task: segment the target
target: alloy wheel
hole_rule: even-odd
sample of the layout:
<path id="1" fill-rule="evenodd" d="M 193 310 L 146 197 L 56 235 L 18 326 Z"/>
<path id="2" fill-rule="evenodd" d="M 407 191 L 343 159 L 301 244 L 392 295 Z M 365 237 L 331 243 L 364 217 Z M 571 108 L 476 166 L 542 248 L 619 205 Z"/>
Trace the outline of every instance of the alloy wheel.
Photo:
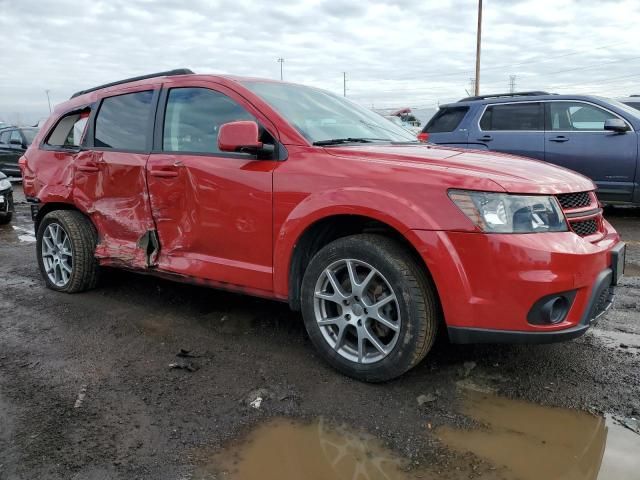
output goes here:
<path id="1" fill-rule="evenodd" d="M 73 252 L 70 239 L 67 233 L 61 225 L 57 223 L 51 223 L 46 228 L 42 238 L 41 255 L 46 273 L 50 281 L 57 287 L 64 287 L 68 283 L 73 271 Z"/>
<path id="2" fill-rule="evenodd" d="M 339 355 L 351 361 L 361 364 L 368 364 L 380 361 L 391 353 L 399 337 L 401 326 L 401 318 L 399 304 L 395 293 L 389 282 L 380 271 L 363 261 L 352 259 L 343 259 L 330 264 L 321 274 L 316 283 L 314 297 L 314 308 L 315 318 L 325 340 Z"/>

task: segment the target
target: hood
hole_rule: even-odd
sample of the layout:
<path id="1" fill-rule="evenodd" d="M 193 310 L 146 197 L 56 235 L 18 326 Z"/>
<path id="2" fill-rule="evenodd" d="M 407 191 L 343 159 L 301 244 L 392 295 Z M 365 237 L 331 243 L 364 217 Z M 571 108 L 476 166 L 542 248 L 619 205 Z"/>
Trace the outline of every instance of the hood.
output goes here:
<path id="1" fill-rule="evenodd" d="M 364 160 L 417 170 L 446 170 L 453 175 L 481 178 L 492 181 L 505 191 L 512 193 L 555 194 L 595 190 L 595 185 L 589 178 L 570 170 L 540 161 L 512 155 L 474 150 L 467 150 L 428 145 L 416 145 L 364 144 L 366 145 L 326 147 L 326 152 L 334 156 Z M 492 189 L 499 192 L 499 187 Z"/>

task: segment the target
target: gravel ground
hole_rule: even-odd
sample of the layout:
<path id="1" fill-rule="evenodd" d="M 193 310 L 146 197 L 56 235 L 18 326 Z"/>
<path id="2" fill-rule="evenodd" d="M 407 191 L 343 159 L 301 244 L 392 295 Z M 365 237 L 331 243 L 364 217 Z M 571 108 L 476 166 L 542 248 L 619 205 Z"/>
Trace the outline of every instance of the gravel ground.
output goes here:
<path id="1" fill-rule="evenodd" d="M 629 244 L 628 269 L 613 310 L 586 336 L 569 343 L 537 346 L 453 346 L 441 339 L 423 363 L 400 379 L 379 386 L 355 382 L 333 371 L 318 358 L 305 334 L 300 317 L 283 304 L 181 284 L 120 271 L 106 271 L 99 289 L 80 295 L 61 295 L 43 287 L 29 234 L 28 206 L 20 202 L 13 225 L 0 227 L 0 479 L 66 478 L 79 479 L 188 479 L 200 460 L 197 452 L 214 450 L 268 417 L 281 416 L 308 419 L 320 416 L 373 433 L 391 448 L 415 461 L 435 460 L 444 465 L 460 460 L 425 433 L 425 425 L 462 424 L 467 420 L 457 412 L 457 387 L 464 383 L 490 388 L 510 397 L 625 416 L 640 415 L 640 209 L 615 209 L 606 213 Z M 259 410 L 248 405 L 258 394 L 265 399 Z M 431 401 L 419 407 L 416 398 L 426 394 Z M 176 357 L 181 349 L 189 351 L 195 358 Z M 190 369 L 171 369 L 168 365 L 176 362 Z"/>

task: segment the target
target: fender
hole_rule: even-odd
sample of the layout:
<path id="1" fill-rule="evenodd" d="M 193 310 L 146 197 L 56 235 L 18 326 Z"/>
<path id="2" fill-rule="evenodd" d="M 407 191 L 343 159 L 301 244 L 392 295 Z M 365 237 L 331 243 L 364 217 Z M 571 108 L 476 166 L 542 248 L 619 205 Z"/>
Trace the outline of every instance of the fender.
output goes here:
<path id="1" fill-rule="evenodd" d="M 368 217 L 388 225 L 403 235 L 419 224 L 423 230 L 435 229 L 434 219 L 423 207 L 412 202 L 406 198 L 397 197 L 389 192 L 363 187 L 343 187 L 310 195 L 292 209 L 280 225 L 276 225 L 274 244 L 274 294 L 277 298 L 284 299 L 288 298 L 289 269 L 295 246 L 304 232 L 316 222 L 329 217 L 339 215 L 355 215 Z"/>

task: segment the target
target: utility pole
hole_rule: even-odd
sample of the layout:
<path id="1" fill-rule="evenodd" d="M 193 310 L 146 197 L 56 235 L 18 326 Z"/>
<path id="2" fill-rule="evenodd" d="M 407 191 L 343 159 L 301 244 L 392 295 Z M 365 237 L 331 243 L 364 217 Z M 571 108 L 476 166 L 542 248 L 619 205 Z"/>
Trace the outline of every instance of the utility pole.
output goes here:
<path id="1" fill-rule="evenodd" d="M 49 111 L 51 115 L 52 110 L 51 105 L 49 93 L 50 91 L 51 90 L 47 89 L 45 91 L 47 97 L 49 110 Z"/>
<path id="2" fill-rule="evenodd" d="M 509 80 L 509 89 L 510 87 L 509 93 L 515 93 L 516 89 L 516 75 L 510 75 Z"/>
<path id="3" fill-rule="evenodd" d="M 346 84 L 347 80 L 346 76 L 346 72 L 343 72 L 343 96 L 346 97 Z"/>
<path id="4" fill-rule="evenodd" d="M 281 57 L 280 56 L 277 60 L 280 64 L 280 79 L 282 82 L 283 78 L 283 66 L 285 59 Z"/>
<path id="5" fill-rule="evenodd" d="M 480 68 L 481 46 L 481 38 L 482 16 L 482 0 L 478 0 L 478 14 L 477 35 L 476 56 L 475 79 L 475 87 L 474 91 L 476 96 L 480 95 Z"/>

